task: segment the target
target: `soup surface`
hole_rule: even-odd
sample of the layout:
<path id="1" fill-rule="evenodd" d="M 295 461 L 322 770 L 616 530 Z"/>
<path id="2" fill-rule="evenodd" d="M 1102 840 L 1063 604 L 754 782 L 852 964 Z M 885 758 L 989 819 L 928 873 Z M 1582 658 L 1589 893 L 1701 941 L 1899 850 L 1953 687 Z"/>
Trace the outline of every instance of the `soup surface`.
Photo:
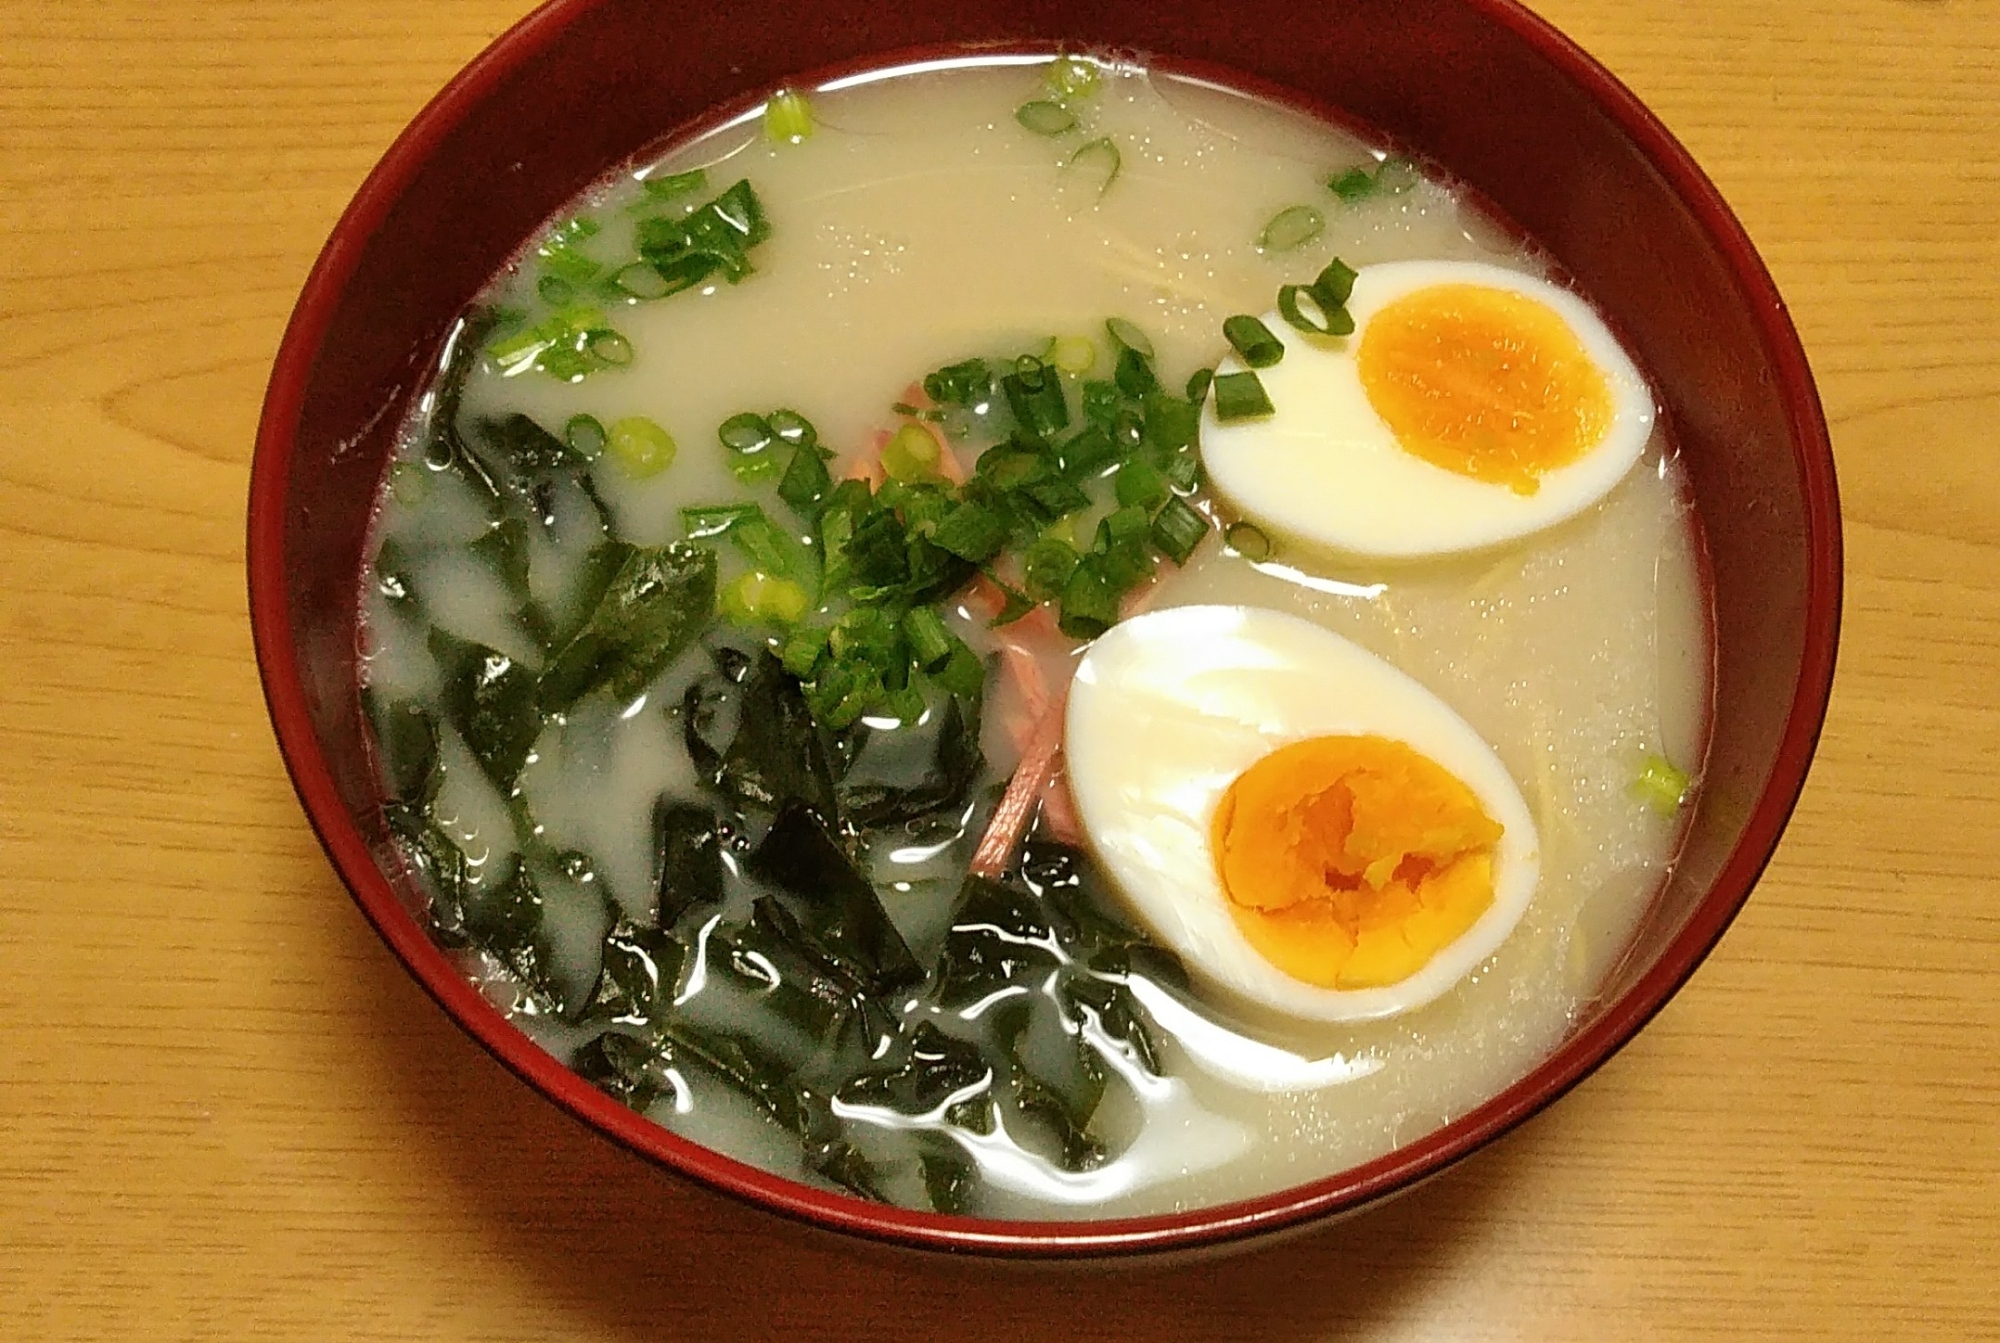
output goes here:
<path id="1" fill-rule="evenodd" d="M 1390 563 L 1339 555 L 1238 516 L 1202 479 L 1195 422 L 1231 316 L 1270 314 L 1279 285 L 1397 260 L 1474 260 L 1536 276 L 1547 266 L 1441 182 L 1294 111 L 1135 66 L 1042 60 L 884 73 L 771 106 L 588 192 L 490 288 L 459 327 L 385 477 L 362 604 L 365 687 L 396 835 L 439 940 L 525 1032 L 609 1092 L 691 1139 L 769 1170 L 909 1206 L 999 1216 L 1112 1216 L 1180 1209 L 1273 1191 L 1377 1157 L 1473 1108 L 1534 1066 L 1570 1031 L 1668 870 L 1703 739 L 1709 658 L 1696 529 L 1669 444 L 1657 435 L 1609 494 L 1568 520 L 1504 545 Z M 1170 950 L 1099 861 L 1054 764 L 1066 684 L 1091 635 L 1125 615 L 1191 605 L 1268 608 L 1334 631 L 1426 686 L 1490 745 L 1533 814 L 1540 875 L 1518 924 L 1442 996 L 1380 1018 L 1312 1022 L 1259 1006 Z M 1096 426 L 1115 454 L 1014 488 L 1003 540 L 956 482 L 1035 470 L 1034 417 L 1059 414 L 1044 456 Z M 895 530 L 896 548 L 893 581 L 869 582 L 877 532 Z M 1114 577 L 1094 595 L 1069 586 L 1079 556 Z M 1154 744 L 1139 736 L 1121 766 L 1145 776 Z M 1137 551 L 1104 540 L 1136 517 Z"/>

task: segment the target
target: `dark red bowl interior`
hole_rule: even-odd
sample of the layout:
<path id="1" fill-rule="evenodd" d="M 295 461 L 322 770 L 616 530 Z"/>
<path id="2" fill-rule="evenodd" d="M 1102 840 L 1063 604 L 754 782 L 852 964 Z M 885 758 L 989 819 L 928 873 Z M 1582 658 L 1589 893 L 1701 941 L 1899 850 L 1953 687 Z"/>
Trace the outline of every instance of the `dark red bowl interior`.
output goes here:
<path id="1" fill-rule="evenodd" d="M 1048 1257 L 1183 1248 L 1248 1237 L 1368 1203 L 1458 1159 L 1556 1098 L 1643 1026 L 1718 939 L 1770 855 L 1802 785 L 1829 694 L 1839 613 L 1840 539 L 1832 456 L 1808 367 L 1777 292 L 1738 223 L 1687 154 L 1623 87 L 1553 30 L 1508 0 L 1243 0 L 1228 8 L 1169 0 L 989 0 L 978 6 L 851 0 L 693 9 L 628 0 L 558 0 L 504 36 L 442 92 L 387 153 L 335 229 L 302 294 L 273 371 L 252 469 L 248 553 L 254 637 L 277 737 L 308 816 L 363 911 L 431 995 L 507 1066 L 572 1113 L 633 1150 L 717 1187 L 819 1225 L 918 1246 Z M 801 74 L 970 43 L 1129 49 L 1232 72 L 1228 77 L 1365 124 L 1454 173 L 1542 244 L 1618 324 L 1653 377 L 1685 455 L 1712 559 L 1718 671 L 1710 768 L 1679 867 L 1593 1013 L 1550 1060 L 1477 1111 L 1372 1163 L 1257 1200 L 1182 1214 L 1111 1222 L 1031 1223 L 958 1219 L 886 1208 L 773 1177 L 676 1138 L 583 1083 L 504 1021 L 428 940 L 389 859 L 356 693 L 355 612 L 362 543 L 373 494 L 397 427 L 451 318 L 540 222 L 589 181 L 653 143 Z"/>

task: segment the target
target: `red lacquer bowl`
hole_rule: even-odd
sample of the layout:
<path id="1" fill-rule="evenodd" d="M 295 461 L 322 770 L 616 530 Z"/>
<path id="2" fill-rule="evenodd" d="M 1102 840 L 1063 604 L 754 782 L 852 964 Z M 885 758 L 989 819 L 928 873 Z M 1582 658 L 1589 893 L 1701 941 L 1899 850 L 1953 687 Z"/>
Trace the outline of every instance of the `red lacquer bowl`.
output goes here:
<path id="1" fill-rule="evenodd" d="M 273 371 L 256 448 L 247 527 L 254 642 L 278 739 L 303 805 L 339 873 L 385 941 L 450 1015 L 522 1079 L 616 1142 L 712 1186 L 819 1226 L 914 1246 L 1051 1258 L 1188 1248 L 1245 1239 L 1365 1205 L 1440 1170 L 1549 1104 L 1635 1033 L 1691 973 L 1739 908 L 1772 852 L 1802 786 L 1829 695 L 1839 614 L 1841 549 L 1832 453 L 1808 367 L 1779 295 L 1737 221 L 1686 152 L 1623 86 L 1560 35 L 1509 0 L 1242 0 L 1226 8 L 1165 0 L 987 0 L 979 5 L 852 0 L 687 9 L 627 0 L 557 0 L 506 34 L 446 88 L 392 146 L 339 221 L 300 298 Z M 1179 1214 L 1106 1222 L 997 1222 L 890 1209 L 769 1175 L 673 1136 L 589 1086 L 532 1044 L 472 989 L 426 936 L 388 850 L 357 703 L 355 605 L 369 506 L 398 425 L 450 320 L 531 231 L 583 185 L 649 145 L 750 105 L 771 88 L 968 45 L 1113 48 L 1154 55 L 1366 126 L 1454 173 L 1550 252 L 1621 328 L 1654 380 L 1684 454 L 1711 552 L 1718 663 L 1712 758 L 1681 861 L 1624 962 L 1575 1033 L 1537 1069 L 1478 1109 L 1376 1161 L 1263 1198 Z"/>

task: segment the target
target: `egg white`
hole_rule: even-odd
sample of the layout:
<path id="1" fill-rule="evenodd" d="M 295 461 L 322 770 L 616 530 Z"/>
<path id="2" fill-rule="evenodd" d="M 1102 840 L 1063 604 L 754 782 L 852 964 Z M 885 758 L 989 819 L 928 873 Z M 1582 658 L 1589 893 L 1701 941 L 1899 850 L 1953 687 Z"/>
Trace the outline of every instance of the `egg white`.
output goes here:
<path id="1" fill-rule="evenodd" d="M 1239 606 L 1188 606 L 1143 613 L 1112 628 L 1085 652 L 1068 699 L 1065 748 L 1069 779 L 1084 831 L 1135 914 L 1199 976 L 1230 995 L 1299 1020 L 1321 1022 L 1373 1019 L 1403 1012 L 1437 999 L 1496 950 L 1527 909 L 1539 876 L 1536 828 L 1520 791 L 1490 746 L 1443 701 L 1408 675 L 1320 625 L 1277 611 Z M 1293 978 L 1263 958 L 1237 927 L 1220 884 L 1210 844 L 1212 816 L 1225 790 L 1249 765 L 1282 746 L 1308 737 L 1373 734 L 1403 742 L 1460 778 L 1503 829 L 1494 854 L 1495 901 L 1472 926 L 1416 973 L 1393 985 L 1354 990 L 1327 989 Z"/>
<path id="2" fill-rule="evenodd" d="M 1289 536 L 1340 552 L 1395 559 L 1480 549 L 1520 538 L 1572 518 L 1603 498 L 1639 459 L 1652 433 L 1657 413 L 1651 391 L 1634 363 L 1589 305 L 1568 290 L 1521 272 L 1476 262 L 1410 261 L 1365 267 L 1359 271 L 1348 306 L 1357 330 L 1346 338 L 1307 337 L 1273 312 L 1263 322 L 1286 347 L 1282 361 L 1257 372 L 1276 411 L 1269 417 L 1222 424 L 1209 406 L 1202 429 L 1202 455 L 1214 487 L 1242 514 Z M 1404 450 L 1369 401 L 1355 359 L 1369 322 L 1386 305 L 1418 289 L 1459 282 L 1507 290 L 1540 302 L 1564 320 L 1606 380 L 1614 406 L 1612 421 L 1598 444 L 1572 463 L 1543 474 L 1532 496 L 1448 470 Z M 1240 372 L 1245 365 L 1231 357 L 1217 371 Z"/>

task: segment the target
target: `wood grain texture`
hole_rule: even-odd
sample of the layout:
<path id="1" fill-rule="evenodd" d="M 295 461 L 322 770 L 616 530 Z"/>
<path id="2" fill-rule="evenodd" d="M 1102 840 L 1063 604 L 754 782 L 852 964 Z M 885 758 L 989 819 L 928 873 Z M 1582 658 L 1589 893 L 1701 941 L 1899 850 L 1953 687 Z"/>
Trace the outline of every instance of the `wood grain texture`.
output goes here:
<path id="1" fill-rule="evenodd" d="M 1651 1029 L 1565 1103 L 1493 1149 L 1382 1211 L 1235 1261 L 1066 1278 L 887 1255 L 811 1236 L 684 1186 L 583 1133 L 481 1055 L 409 982 L 347 902 L 300 816 L 269 737 L 249 649 L 240 558 L 246 470 L 262 386 L 290 304 L 337 212 L 391 137 L 447 77 L 520 13 L 521 0 L 7 3 L 0 4 L 0 901 L 0 980 L 11 1002 L 0 1059 L 0 1339 L 588 1340 L 748 1338 L 1443 1340 L 2000 1339 L 2000 260 L 2000 5 L 1986 0 L 1544 0 L 1540 7 L 1653 105 L 1713 175 L 1764 252 L 1804 334 L 1834 427 L 1849 532 L 1848 607 L 1837 692 L 1817 767 L 1778 858 L 1722 947 Z"/>

